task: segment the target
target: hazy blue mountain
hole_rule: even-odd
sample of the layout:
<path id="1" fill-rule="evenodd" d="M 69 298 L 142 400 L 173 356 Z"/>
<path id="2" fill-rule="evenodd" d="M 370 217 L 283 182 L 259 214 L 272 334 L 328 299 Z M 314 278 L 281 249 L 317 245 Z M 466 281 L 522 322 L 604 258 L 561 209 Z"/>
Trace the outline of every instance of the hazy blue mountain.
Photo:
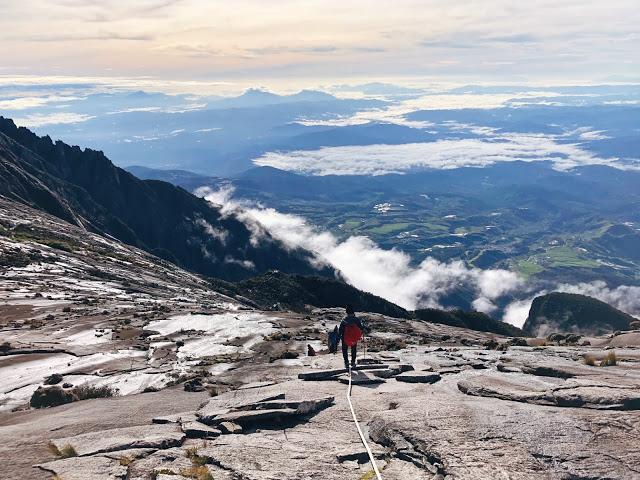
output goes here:
<path id="1" fill-rule="evenodd" d="M 338 116 L 350 115 L 359 110 L 380 106 L 384 103 L 376 100 L 318 99 L 315 93 L 302 93 L 302 98 L 312 97 L 314 101 L 290 99 L 260 106 L 195 109 L 181 112 L 155 111 L 132 111 L 94 117 L 82 122 L 77 129 L 64 125 L 49 125 L 37 130 L 56 136 L 60 136 L 67 142 L 100 148 L 119 165 L 137 165 L 190 170 L 211 175 L 233 175 L 253 166 L 251 160 L 275 148 L 287 147 L 288 139 L 304 133 L 329 129 L 329 127 L 286 127 L 297 119 L 310 118 L 331 118 Z M 308 145 L 312 148 L 319 147 L 325 138 Z M 263 92 L 255 95 L 269 97 L 274 94 Z"/>
<path id="2" fill-rule="evenodd" d="M 295 94 L 287 95 L 280 95 L 267 91 L 259 89 L 250 89 L 238 97 L 223 98 L 208 103 L 207 107 L 211 109 L 244 108 L 250 108 L 281 104 L 303 102 L 327 102 L 336 101 L 337 98 L 325 92 L 309 90 L 303 90 Z"/>

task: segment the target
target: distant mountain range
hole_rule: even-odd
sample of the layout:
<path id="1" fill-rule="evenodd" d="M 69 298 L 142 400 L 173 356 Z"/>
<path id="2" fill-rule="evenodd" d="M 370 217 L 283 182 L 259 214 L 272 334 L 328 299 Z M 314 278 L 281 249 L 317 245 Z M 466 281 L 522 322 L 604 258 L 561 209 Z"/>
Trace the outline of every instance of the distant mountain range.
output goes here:
<path id="1" fill-rule="evenodd" d="M 248 90 L 240 96 L 234 97 L 217 99 L 207 104 L 207 108 L 214 109 L 225 108 L 250 108 L 281 104 L 301 102 L 319 102 L 336 101 L 338 99 L 332 95 L 324 92 L 312 90 L 303 90 L 297 93 L 289 95 L 280 95 L 264 90 L 252 88 Z"/>
<path id="2" fill-rule="evenodd" d="M 320 273 L 309 264 L 310 254 L 301 250 L 290 251 L 266 232 L 259 232 L 259 237 L 243 223 L 231 216 L 223 215 L 206 201 L 191 194 L 183 189 L 162 181 L 141 180 L 112 164 L 101 152 L 67 145 L 59 141 L 54 143 L 49 137 L 40 137 L 25 128 L 17 128 L 11 120 L 0 117 L 0 195 L 42 210 L 69 222 L 95 232 L 110 236 L 159 256 L 189 270 L 231 280 L 245 278 L 273 269 L 298 273 Z"/>

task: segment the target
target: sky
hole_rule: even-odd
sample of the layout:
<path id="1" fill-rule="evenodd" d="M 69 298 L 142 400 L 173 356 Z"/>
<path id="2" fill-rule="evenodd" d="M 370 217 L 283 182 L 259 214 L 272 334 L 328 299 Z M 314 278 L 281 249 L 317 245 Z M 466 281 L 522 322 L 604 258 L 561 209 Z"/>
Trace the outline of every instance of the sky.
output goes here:
<path id="1" fill-rule="evenodd" d="M 636 55 L 640 48 L 640 9 L 636 0 L 582 1 L 568 0 L 515 2 L 511 0 L 398 0 L 390 1 L 360 0 L 135 0 L 0 0 L 0 75 L 87 75 L 116 77 L 147 76 L 166 79 L 234 81 L 241 79 L 254 84 L 318 83 L 370 79 L 397 81 L 419 78 L 500 81 L 637 81 L 640 77 L 640 64 Z"/>

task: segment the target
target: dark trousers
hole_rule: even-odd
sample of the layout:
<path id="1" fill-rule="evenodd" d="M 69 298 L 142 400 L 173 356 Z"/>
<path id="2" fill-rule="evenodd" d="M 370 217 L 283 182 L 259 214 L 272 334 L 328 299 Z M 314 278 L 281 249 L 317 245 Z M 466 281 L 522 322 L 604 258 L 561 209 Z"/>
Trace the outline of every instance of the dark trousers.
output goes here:
<path id="1" fill-rule="evenodd" d="M 344 341 L 342 341 L 342 351 L 345 367 L 346 368 L 348 368 L 349 364 L 348 357 L 348 350 L 350 348 L 346 345 Z M 356 365 L 357 345 L 358 344 L 351 346 L 351 365 L 354 366 Z"/>

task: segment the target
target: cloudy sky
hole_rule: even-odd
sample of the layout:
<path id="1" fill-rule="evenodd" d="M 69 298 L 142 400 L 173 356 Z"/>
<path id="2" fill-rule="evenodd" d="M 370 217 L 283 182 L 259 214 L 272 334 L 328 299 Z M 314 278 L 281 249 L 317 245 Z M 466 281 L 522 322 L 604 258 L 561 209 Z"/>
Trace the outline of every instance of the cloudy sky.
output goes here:
<path id="1" fill-rule="evenodd" d="M 640 49 L 640 11 L 637 0 L 615 0 L 591 2 L 572 0 L 533 0 L 525 3 L 508 0 L 402 0 L 386 1 L 364 0 L 138 0 L 1 0 L 0 5 L 0 75 L 65 75 L 152 76 L 157 78 L 224 80 L 248 79 L 275 82 L 293 78 L 300 82 L 371 79 L 392 80 L 417 78 L 518 81 L 578 81 L 637 80 L 640 76 L 637 54 Z"/>

